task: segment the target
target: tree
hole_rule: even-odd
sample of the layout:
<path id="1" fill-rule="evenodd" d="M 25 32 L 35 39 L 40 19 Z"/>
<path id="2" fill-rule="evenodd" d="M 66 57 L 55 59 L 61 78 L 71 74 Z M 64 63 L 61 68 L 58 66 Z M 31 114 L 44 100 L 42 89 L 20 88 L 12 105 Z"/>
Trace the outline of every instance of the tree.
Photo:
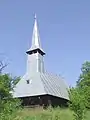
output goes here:
<path id="1" fill-rule="evenodd" d="M 20 81 L 20 77 L 14 77 L 12 83 L 14 86 L 13 87 Z"/>
<path id="2" fill-rule="evenodd" d="M 76 120 L 81 120 L 83 119 L 85 114 L 86 108 L 90 109 L 90 62 L 88 61 L 87 61 L 82 65 L 81 72 L 80 76 L 76 84 L 76 87 L 72 88 L 70 88 L 69 92 L 70 102 L 69 104 L 70 108 L 74 111 L 74 115 Z"/>
<path id="3" fill-rule="evenodd" d="M 82 65 L 81 72 L 80 76 L 77 82 L 77 87 L 81 90 L 83 90 L 83 93 L 81 93 L 85 95 L 84 96 L 86 100 L 86 108 L 90 109 L 90 62 L 88 61 L 87 61 Z"/>
<path id="4" fill-rule="evenodd" d="M 14 77 L 14 79 L 8 74 L 3 74 L 5 75 L 1 74 L 0 75 L 0 120 L 9 120 L 7 119 L 11 120 L 15 118 L 16 116 L 15 115 L 17 114 L 15 114 L 20 106 L 21 103 L 20 100 L 16 99 L 13 98 L 11 93 L 9 92 L 12 91 L 13 91 L 13 87 L 11 83 L 14 81 L 12 80 L 16 80 L 17 82 L 17 78 L 15 79 Z"/>
<path id="5" fill-rule="evenodd" d="M 75 120 L 82 120 L 84 117 L 86 109 L 85 108 L 85 103 L 86 101 L 84 95 L 81 95 L 83 91 L 81 91 L 77 88 L 70 88 L 69 95 L 70 100 L 69 105 L 70 109 L 73 110 L 74 114 L 73 113 Z"/>
<path id="6" fill-rule="evenodd" d="M 6 64 L 4 64 L 1 60 L 0 62 L 0 73 L 1 73 L 3 69 L 8 65 Z"/>

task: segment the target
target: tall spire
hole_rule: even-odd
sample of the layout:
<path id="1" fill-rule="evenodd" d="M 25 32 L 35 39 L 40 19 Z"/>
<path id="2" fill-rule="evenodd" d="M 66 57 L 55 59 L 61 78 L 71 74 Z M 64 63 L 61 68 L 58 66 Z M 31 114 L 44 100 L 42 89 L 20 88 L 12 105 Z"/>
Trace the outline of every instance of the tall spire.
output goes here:
<path id="1" fill-rule="evenodd" d="M 38 50 L 43 56 L 45 54 L 41 47 L 40 38 L 38 27 L 37 22 L 37 18 L 35 13 L 34 20 L 35 20 L 33 29 L 32 40 L 31 48 L 26 52 L 31 54 L 32 52 L 33 51 L 38 49 Z"/>
<path id="2" fill-rule="evenodd" d="M 31 49 L 41 48 L 40 39 L 39 32 L 37 24 L 37 18 L 35 13 L 35 18 L 34 16 L 35 21 L 33 30 L 32 41 Z"/>

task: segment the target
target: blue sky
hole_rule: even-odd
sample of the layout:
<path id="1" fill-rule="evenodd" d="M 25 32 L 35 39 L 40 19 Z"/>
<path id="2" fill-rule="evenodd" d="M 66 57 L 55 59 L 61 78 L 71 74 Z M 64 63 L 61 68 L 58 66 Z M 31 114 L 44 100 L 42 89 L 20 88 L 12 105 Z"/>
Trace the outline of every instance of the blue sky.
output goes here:
<path id="1" fill-rule="evenodd" d="M 45 61 L 45 67 L 47 71 L 57 74 L 61 74 L 69 85 L 74 85 L 80 73 L 80 69 L 82 64 L 83 63 L 87 60 L 90 60 L 90 0 L 0 0 L 0 59 L 1 59 L 9 63 L 8 67 L 4 71 L 16 76 L 23 76 L 26 70 L 26 66 L 27 56 L 25 52 L 29 48 L 31 44 L 32 32 L 34 21 L 34 13 L 38 14 L 37 15 L 38 21 L 41 40 L 42 46 L 45 52 L 46 52 Z"/>

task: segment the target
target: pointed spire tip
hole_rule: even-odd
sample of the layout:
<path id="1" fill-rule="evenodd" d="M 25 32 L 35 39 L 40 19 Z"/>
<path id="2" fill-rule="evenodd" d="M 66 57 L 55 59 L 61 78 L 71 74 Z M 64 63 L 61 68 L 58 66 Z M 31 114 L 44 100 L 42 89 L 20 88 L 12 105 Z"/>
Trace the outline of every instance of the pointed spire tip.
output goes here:
<path id="1" fill-rule="evenodd" d="M 36 15 L 36 13 L 34 19 L 38 18 L 36 16 Z"/>

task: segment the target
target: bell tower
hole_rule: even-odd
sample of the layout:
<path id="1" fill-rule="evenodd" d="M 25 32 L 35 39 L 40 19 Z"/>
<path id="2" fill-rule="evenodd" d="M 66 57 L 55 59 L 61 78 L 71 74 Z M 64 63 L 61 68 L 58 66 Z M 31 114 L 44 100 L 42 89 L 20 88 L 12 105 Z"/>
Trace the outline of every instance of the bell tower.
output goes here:
<path id="1" fill-rule="evenodd" d="M 41 47 L 40 39 L 39 32 L 38 28 L 36 14 L 35 16 L 34 20 L 35 19 L 33 31 L 32 40 L 31 48 L 26 52 L 28 56 L 27 65 L 27 73 L 32 75 L 33 74 L 36 72 L 43 72 L 44 74 L 44 64 L 43 57 L 45 54 Z"/>

